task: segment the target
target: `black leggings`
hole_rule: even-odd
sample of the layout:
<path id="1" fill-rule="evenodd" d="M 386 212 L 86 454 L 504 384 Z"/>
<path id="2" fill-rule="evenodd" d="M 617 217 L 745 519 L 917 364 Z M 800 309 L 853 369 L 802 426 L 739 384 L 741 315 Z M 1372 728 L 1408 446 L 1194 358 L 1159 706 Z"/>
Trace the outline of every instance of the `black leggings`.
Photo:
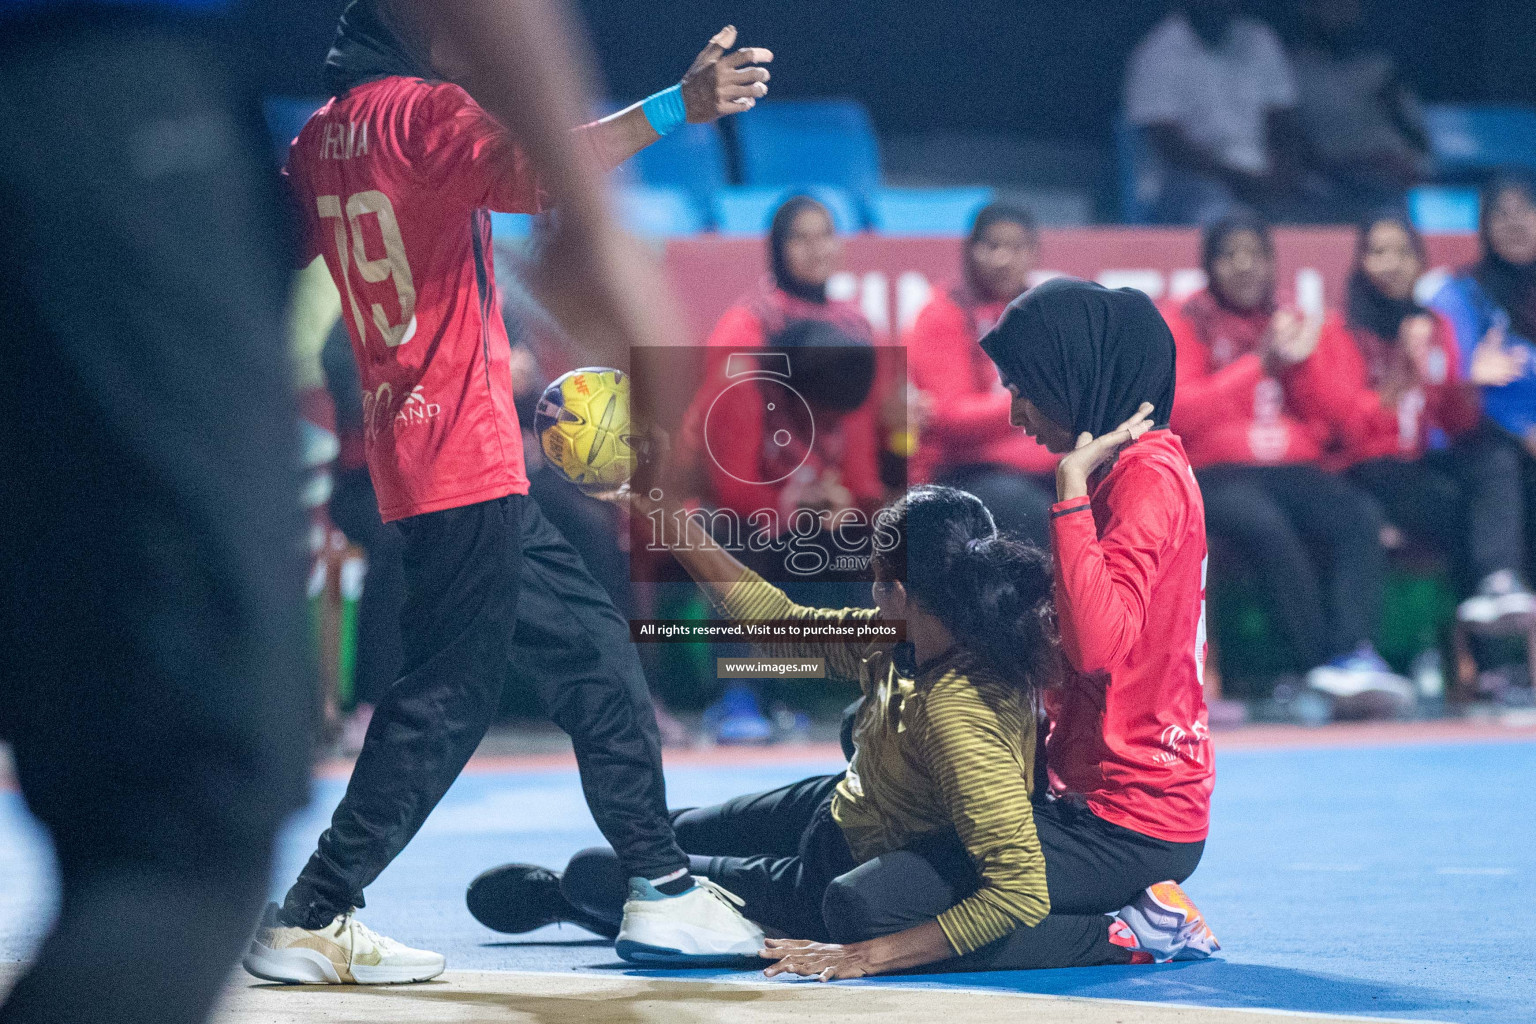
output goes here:
<path id="1" fill-rule="evenodd" d="M 673 812 L 674 825 L 694 872 L 718 882 L 746 900 L 745 916 L 790 937 L 843 942 L 859 941 L 925 924 L 973 892 L 980 882 L 967 854 L 953 832 L 928 837 L 905 849 L 856 865 L 827 809 L 841 775 L 815 777 L 772 791 L 740 797 L 718 806 Z M 1168 843 L 1113 825 L 1072 804 L 1036 804 L 1036 826 L 1046 859 L 1052 914 L 1034 928 L 1020 928 L 1007 938 L 966 956 L 934 965 L 937 970 L 1027 969 L 1126 963 L 1128 951 L 1109 942 L 1107 913 L 1119 910 L 1150 884 L 1168 879 L 1182 881 L 1195 871 L 1204 843 Z M 577 853 L 568 866 L 562 883 L 566 898 L 587 912 L 616 925 L 621 918 L 626 882 L 613 854 L 603 847 Z"/>
<path id="2" fill-rule="evenodd" d="M 691 873 L 714 880 L 745 901 L 745 916 L 785 936 L 827 941 L 830 937 L 823 922 L 822 902 L 829 883 L 855 866 L 839 825 L 830 816 L 831 797 L 842 774 L 814 777 L 774 790 L 738 797 L 717 806 L 673 811 L 671 817 L 678 842 L 688 855 Z M 573 857 L 564 874 L 562 888 L 568 900 L 596 918 L 618 925 L 626 893 L 625 873 L 611 849 L 602 847 L 584 850 Z"/>
<path id="3" fill-rule="evenodd" d="M 667 817 L 659 738 L 645 679 L 624 621 L 577 554 L 529 496 L 513 496 L 402 519 L 406 597 L 402 615 L 403 675 L 388 689 L 373 716 L 346 792 L 317 848 L 284 902 L 286 919 L 314 929 L 344 910 L 363 906 L 363 891 L 408 843 L 473 754 L 498 709 L 510 664 L 529 673 L 550 717 L 571 736 L 587 803 L 603 835 L 620 850 L 629 873 L 655 878 L 684 866 Z"/>
<path id="4" fill-rule="evenodd" d="M 1034 804 L 1035 825 L 1045 859 L 1051 912 L 1038 926 L 1017 928 L 1010 936 L 960 958 L 931 966 L 930 971 L 1022 970 L 1127 963 L 1129 952 L 1108 942 L 1108 916 L 1131 902 L 1148 886 L 1164 880 L 1184 881 L 1196 870 L 1205 842 L 1179 843 L 1156 839 L 1103 820 L 1077 803 L 1049 801 Z M 876 858 L 833 881 L 824 898 L 824 910 L 834 940 L 851 942 L 900 931 L 927 922 L 974 891 L 979 882 L 971 863 L 952 836 Z"/>
<path id="5" fill-rule="evenodd" d="M 1459 590 L 1469 592 L 1487 575 L 1504 569 L 1524 573 L 1526 554 L 1525 526 L 1527 497 L 1522 482 L 1522 461 L 1530 458 L 1517 440 L 1487 420 L 1447 450 L 1433 451 L 1414 461 L 1386 458 L 1374 460 L 1350 468 L 1348 477 L 1378 502 L 1384 519 L 1417 540 L 1427 543 L 1448 557 Z"/>
<path id="6" fill-rule="evenodd" d="M 1314 667 L 1369 643 L 1380 614 L 1385 582 L 1385 555 L 1379 540 L 1382 523 L 1379 505 L 1350 482 L 1311 465 L 1261 466 L 1221 465 L 1200 470 L 1197 474 L 1204 500 L 1208 533 L 1234 550 L 1259 572 L 1278 625 L 1303 669 Z M 1211 574 L 1218 582 L 1225 570 L 1218 559 Z"/>

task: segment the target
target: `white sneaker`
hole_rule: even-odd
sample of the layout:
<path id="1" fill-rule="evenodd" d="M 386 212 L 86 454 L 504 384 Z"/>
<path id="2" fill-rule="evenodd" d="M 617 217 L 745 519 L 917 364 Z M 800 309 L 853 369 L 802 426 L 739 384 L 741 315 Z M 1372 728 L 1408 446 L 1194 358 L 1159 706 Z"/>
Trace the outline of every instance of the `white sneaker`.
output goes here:
<path id="1" fill-rule="evenodd" d="M 312 930 L 278 924 L 276 904 L 269 904 L 260 927 L 242 963 L 247 972 L 268 981 L 299 984 L 383 984 L 423 982 L 445 971 L 445 958 L 437 953 L 411 948 L 375 932 L 354 918 L 351 912 L 339 915 L 324 928 Z"/>
<path id="2" fill-rule="evenodd" d="M 1489 574 L 1480 584 L 1477 593 L 1461 602 L 1457 609 L 1458 620 L 1476 629 L 1495 630 L 1527 620 L 1536 615 L 1536 596 L 1531 593 L 1515 573 L 1508 569 Z"/>
<path id="3" fill-rule="evenodd" d="M 739 913 L 744 901 L 724 888 L 696 875 L 693 887 L 674 897 L 663 894 L 643 878 L 630 878 L 628 899 L 624 907 L 624 918 L 616 943 L 616 953 L 630 962 L 688 964 L 755 957 L 765 942 L 762 929 Z"/>
<path id="4" fill-rule="evenodd" d="M 1203 915 L 1177 883 L 1166 881 L 1155 884 L 1142 892 L 1133 903 L 1123 908 L 1113 916 L 1129 928 L 1136 938 L 1136 950 L 1148 953 L 1157 962 L 1204 959 L 1220 949 L 1220 944 L 1204 920 Z"/>
<path id="5" fill-rule="evenodd" d="M 1337 717 L 1390 717 L 1405 714 L 1414 708 L 1417 692 L 1411 681 L 1393 672 L 1372 648 L 1362 647 L 1359 651 L 1335 659 L 1308 672 L 1304 681 L 1309 688 L 1329 695 L 1337 702 L 1350 702 L 1341 709 L 1336 705 Z"/>

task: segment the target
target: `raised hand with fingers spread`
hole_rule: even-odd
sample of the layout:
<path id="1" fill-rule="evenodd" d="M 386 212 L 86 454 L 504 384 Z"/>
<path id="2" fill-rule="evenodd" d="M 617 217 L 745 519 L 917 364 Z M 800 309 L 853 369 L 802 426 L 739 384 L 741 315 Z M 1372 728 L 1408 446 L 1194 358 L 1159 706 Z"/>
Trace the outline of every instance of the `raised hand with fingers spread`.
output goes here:
<path id="1" fill-rule="evenodd" d="M 726 26 L 715 35 L 695 59 L 680 83 L 688 123 L 707 123 L 724 116 L 749 110 L 768 92 L 769 69 L 759 66 L 773 61 L 773 52 L 763 47 L 747 47 L 728 53 L 738 37 L 735 26 Z"/>

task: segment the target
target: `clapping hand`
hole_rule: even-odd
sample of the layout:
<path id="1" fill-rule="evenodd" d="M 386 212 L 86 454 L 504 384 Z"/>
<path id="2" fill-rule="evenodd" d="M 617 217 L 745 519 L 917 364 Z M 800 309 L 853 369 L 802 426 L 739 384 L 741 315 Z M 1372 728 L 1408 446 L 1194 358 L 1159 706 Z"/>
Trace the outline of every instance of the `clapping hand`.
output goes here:
<path id="1" fill-rule="evenodd" d="M 1518 379 L 1525 373 L 1530 353 L 1526 346 L 1511 346 L 1507 344 L 1505 328 L 1500 324 L 1495 324 L 1484 336 L 1472 353 L 1468 377 L 1472 384 L 1488 387 L 1502 387 Z"/>
<path id="2" fill-rule="evenodd" d="M 1316 349 L 1320 338 L 1323 319 L 1313 316 L 1305 316 L 1289 309 L 1282 309 L 1275 313 L 1263 337 L 1261 353 L 1267 371 L 1273 374 L 1302 362 L 1311 356 Z"/>

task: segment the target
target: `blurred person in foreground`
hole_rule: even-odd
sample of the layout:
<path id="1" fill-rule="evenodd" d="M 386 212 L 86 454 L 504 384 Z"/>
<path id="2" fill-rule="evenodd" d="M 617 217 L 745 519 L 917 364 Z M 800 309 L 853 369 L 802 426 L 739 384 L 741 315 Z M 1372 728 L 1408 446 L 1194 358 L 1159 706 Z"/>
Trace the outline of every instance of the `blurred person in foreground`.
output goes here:
<path id="1" fill-rule="evenodd" d="M 5 1024 L 194 1024 L 207 1018 L 259 911 L 280 823 L 306 801 L 318 695 L 304 630 L 298 426 L 285 353 L 285 304 L 291 258 L 281 198 L 260 114 L 231 73 L 218 4 L 94 4 L 0 3 L 0 130 L 7 156 L 0 164 L 0 287 L 6 298 L 6 367 L 0 392 L 7 414 L 6 453 L 0 475 L 0 632 L 8 641 L 0 688 L 0 735 L 11 744 L 20 791 L 52 839 L 60 889 L 57 919 L 0 1010 Z"/>
<path id="2" fill-rule="evenodd" d="M 1479 388 L 1506 385 L 1520 372 L 1517 359 L 1498 337 L 1481 341 L 1464 364 L 1450 320 L 1416 301 L 1413 288 L 1426 268 L 1423 239 L 1405 217 L 1392 212 L 1362 224 L 1348 296 L 1347 323 L 1354 346 L 1339 346 L 1333 375 L 1341 393 L 1348 396 L 1333 462 L 1380 502 L 1387 521 L 1410 536 L 1429 542 L 1449 558 L 1456 586 L 1460 591 L 1487 590 L 1489 581 L 1513 577 L 1519 588 L 1509 593 L 1529 615 L 1536 607 L 1523 581 L 1518 470 L 1499 442 L 1497 427 L 1482 419 Z M 1462 604 L 1475 612 L 1482 600 L 1475 595 Z"/>
<path id="3" fill-rule="evenodd" d="M 1293 220 L 1304 212 L 1300 189 L 1302 148 L 1296 119 L 1297 87 L 1292 65 L 1272 27 L 1245 15 L 1241 0 L 1183 0 L 1143 39 L 1132 54 L 1124 86 L 1125 117 L 1132 126 L 1146 132 L 1158 185 L 1152 213 L 1157 222 L 1178 224 L 1210 222 L 1241 205 L 1262 210 L 1273 220 Z"/>
<path id="4" fill-rule="evenodd" d="M 1423 180 L 1431 169 L 1428 141 L 1421 108 L 1389 53 L 1368 44 L 1363 30 L 1361 0 L 1303 0 L 1300 9 L 1303 39 L 1293 56 L 1298 92 L 1296 115 L 1307 149 L 1309 171 L 1319 178 L 1329 219 L 1357 221 L 1383 207 L 1403 205 L 1407 189 Z"/>
<path id="5" fill-rule="evenodd" d="M 823 521 L 822 527 L 796 543 L 827 549 L 825 524 L 847 512 L 872 513 L 882 501 L 880 359 L 871 325 L 855 303 L 830 298 L 827 283 L 839 267 L 842 245 L 830 211 L 814 198 L 794 195 L 775 211 L 767 241 L 769 275 L 753 292 L 726 311 L 706 340 L 706 389 L 690 414 L 685 443 L 692 459 L 704 466 L 712 503 L 734 514 L 750 530 L 752 514 L 768 509 L 776 521 L 775 542 L 789 533 L 796 511 L 807 508 Z M 774 723 L 764 714 L 758 685 L 734 681 L 705 713 L 705 725 L 720 743 L 760 743 L 775 739 Z M 810 582 L 815 596 L 793 582 L 786 548 L 761 546 L 743 553 L 758 571 L 789 586 L 796 598 L 815 604 L 860 603 L 862 587 L 845 573 L 817 571 Z M 785 358 L 789 378 L 763 377 L 750 391 L 736 390 L 724 401 L 706 403 L 749 369 L 774 368 L 751 358 L 758 350 Z M 765 396 L 787 384 L 807 405 L 770 402 Z M 837 596 L 826 589 L 832 581 L 845 584 Z"/>
<path id="6" fill-rule="evenodd" d="M 979 496 L 992 512 L 1001 529 L 1046 547 L 1056 457 L 1029 435 L 1010 426 L 1006 415 L 1012 399 L 978 341 L 997 323 L 1007 305 L 1026 291 L 1039 259 L 1039 234 L 1029 210 L 999 201 L 982 208 L 975 217 L 963 252 L 961 281 L 936 291 L 905 337 L 912 382 L 925 396 L 929 412 L 919 435 L 917 458 L 911 472 L 915 480 L 937 479 Z"/>
<path id="7" fill-rule="evenodd" d="M 1441 288 L 1430 304 L 1453 325 L 1462 353 L 1461 373 L 1479 386 L 1485 418 L 1478 435 L 1488 447 L 1487 479 L 1498 486 L 1488 506 L 1505 510 L 1505 517 L 1482 536 L 1493 568 L 1479 581 L 1476 593 L 1458 607 L 1459 619 L 1473 626 L 1487 627 L 1536 614 L 1536 604 L 1529 587 L 1536 522 L 1536 182 L 1530 175 L 1501 175 L 1482 190 L 1479 234 L 1481 260 L 1457 274 Z"/>
<path id="8" fill-rule="evenodd" d="M 1305 670 L 1308 686 L 1346 703 L 1370 691 L 1398 704 L 1412 700 L 1411 683 L 1393 673 L 1373 648 L 1371 637 L 1381 609 L 1386 579 L 1380 514 L 1375 502 L 1350 482 L 1324 469 L 1325 448 L 1347 397 L 1332 371 L 1339 346 L 1353 346 L 1340 318 L 1302 315 L 1277 296 L 1275 247 L 1267 224 L 1252 215 L 1235 215 L 1217 222 L 1204 232 L 1201 255 L 1209 287 L 1164 311 L 1177 343 L 1179 378 L 1172 425 L 1184 440 L 1203 491 L 1208 531 L 1256 569 L 1277 626 Z M 1215 560 L 1217 586 L 1229 568 Z"/>
<path id="9" fill-rule="evenodd" d="M 562 232 L 594 215 L 571 185 L 583 179 L 601 196 L 596 176 L 688 121 L 705 122 L 750 108 L 767 90 L 766 49 L 730 50 L 736 30 L 722 29 L 699 54 L 680 83 L 598 122 L 576 128 L 575 103 L 539 109 L 539 81 L 524 76 L 522 95 L 500 93 L 531 47 L 544 49 L 536 61 L 563 60 L 558 35 L 507 40 L 495 12 L 530 12 L 524 4 L 423 6 L 401 0 L 356 0 L 345 9 L 326 66 L 335 97 L 311 118 L 292 145 L 286 172 L 304 228 L 305 258 L 323 256 L 342 297 L 365 396 L 365 446 L 381 517 L 402 533 L 406 599 L 401 618 L 403 673 L 377 704 L 344 797 L 282 906 L 271 905 L 243 963 L 256 976 L 283 982 L 376 984 L 423 981 L 443 972 L 444 957 L 382 937 L 355 918 L 366 888 L 409 842 L 470 758 L 493 719 L 512 658 L 532 674 L 550 715 L 572 738 L 588 805 L 633 878 L 621 953 L 671 961 L 754 949 L 761 933 L 713 890 L 695 885 L 668 821 L 657 731 L 643 673 L 623 620 L 573 548 L 529 497 L 506 333 L 498 308 L 488 211 L 537 212 L 554 199 Z M 670 325 L 660 318 L 592 324 L 606 293 L 593 288 L 585 318 L 578 303 L 551 307 L 607 363 L 627 364 L 628 342 L 666 338 Z M 590 263 L 622 254 L 601 248 L 565 256 Z M 498 121 L 470 92 L 507 102 Z M 663 284 L 629 278 L 659 302 Z M 541 146 L 570 159 L 533 162 Z"/>

